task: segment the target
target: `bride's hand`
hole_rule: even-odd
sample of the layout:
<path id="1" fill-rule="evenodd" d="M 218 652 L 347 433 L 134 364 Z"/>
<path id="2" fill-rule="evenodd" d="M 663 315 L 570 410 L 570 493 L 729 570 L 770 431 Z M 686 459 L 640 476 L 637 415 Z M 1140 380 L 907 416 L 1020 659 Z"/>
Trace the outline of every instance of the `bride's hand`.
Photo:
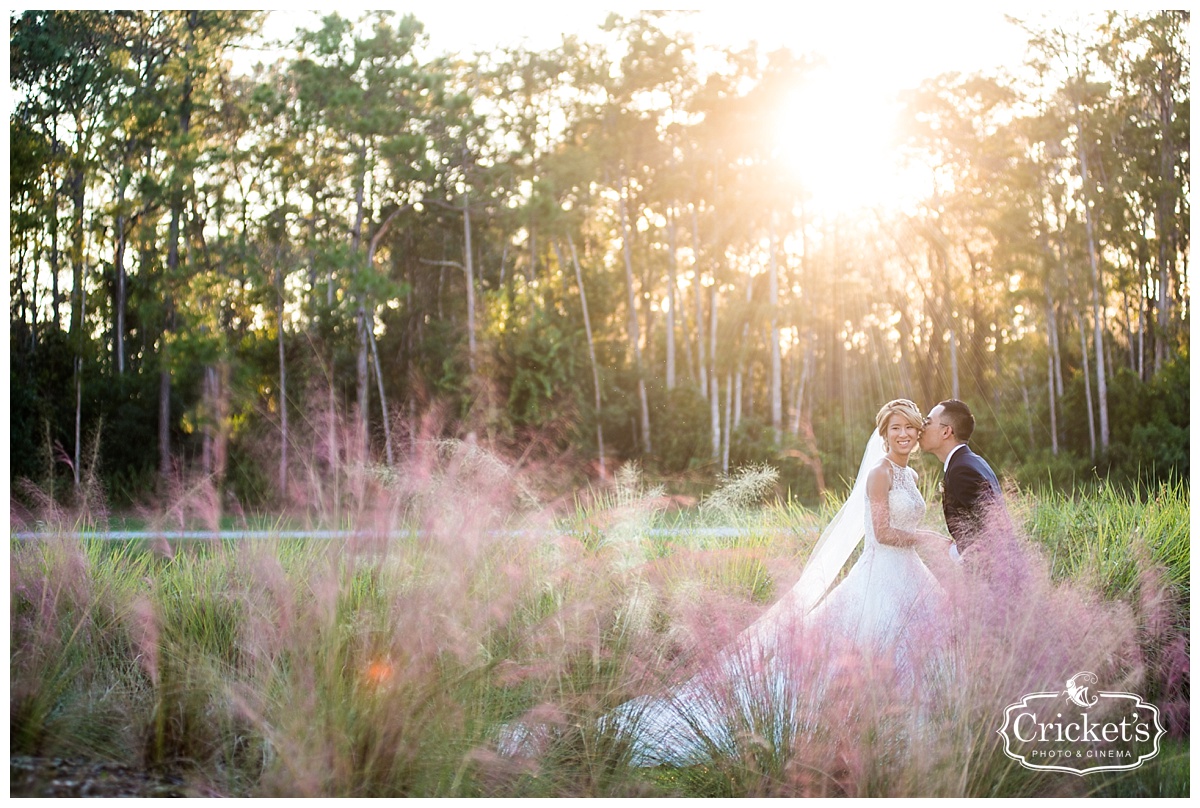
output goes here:
<path id="1" fill-rule="evenodd" d="M 954 543 L 951 538 L 930 530 L 918 530 L 917 533 L 919 545 L 935 552 L 943 553 L 947 551 L 949 544 Z"/>
<path id="2" fill-rule="evenodd" d="M 954 545 L 951 538 L 930 530 L 919 530 L 918 553 L 924 562 L 939 580 L 943 580 L 954 571 L 956 567 L 949 554 L 949 548 Z"/>

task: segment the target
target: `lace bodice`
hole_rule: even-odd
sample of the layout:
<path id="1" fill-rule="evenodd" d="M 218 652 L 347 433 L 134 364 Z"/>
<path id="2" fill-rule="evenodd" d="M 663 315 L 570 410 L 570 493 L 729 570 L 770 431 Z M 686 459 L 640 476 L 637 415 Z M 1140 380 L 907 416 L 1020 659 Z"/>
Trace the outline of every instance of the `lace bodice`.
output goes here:
<path id="1" fill-rule="evenodd" d="M 889 460 L 884 460 L 890 467 L 892 483 L 889 495 L 890 525 L 905 530 L 913 530 L 918 528 L 925 515 L 926 505 L 923 497 L 916 484 L 917 476 L 913 468 L 897 466 Z M 865 517 L 866 521 L 865 530 L 868 544 L 880 546 L 875 535 L 869 506 Z"/>

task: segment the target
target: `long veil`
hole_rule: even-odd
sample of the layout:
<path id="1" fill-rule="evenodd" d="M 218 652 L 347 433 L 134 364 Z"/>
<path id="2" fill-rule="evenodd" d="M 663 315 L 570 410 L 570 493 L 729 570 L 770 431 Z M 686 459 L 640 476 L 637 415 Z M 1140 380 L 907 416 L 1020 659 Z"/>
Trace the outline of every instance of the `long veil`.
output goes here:
<path id="1" fill-rule="evenodd" d="M 866 483 L 870 471 L 886 454 L 883 437 L 873 430 L 867 443 L 853 487 L 841 508 L 822 532 L 799 579 L 790 592 L 794 606 L 800 614 L 806 614 L 820 601 L 838 575 L 847 560 L 864 536 L 867 504 Z"/>
<path id="2" fill-rule="evenodd" d="M 865 534 L 865 524 L 867 504 L 866 483 L 869 472 L 886 454 L 882 436 L 873 430 L 867 442 L 854 484 L 844 503 L 821 534 L 796 584 L 744 632 L 743 636 L 762 637 L 764 631 L 788 620 L 802 619 L 820 602 Z"/>
<path id="3" fill-rule="evenodd" d="M 767 661 L 764 668 L 758 663 L 773 658 L 780 639 L 819 603 L 866 532 L 866 482 L 869 472 L 885 454 L 882 437 L 873 432 L 867 443 L 855 482 L 843 505 L 823 531 L 797 583 L 699 673 L 660 697 L 642 696 L 619 705 L 601 719 L 602 725 L 628 728 L 634 740 L 633 765 L 656 765 L 666 762 L 683 765 L 702 761 L 715 745 L 732 748 L 735 735 L 730 713 L 755 716 L 765 685 L 768 698 L 777 699 L 786 688 L 786 670 Z M 508 729 L 507 744 L 517 749 L 531 733 L 523 724 Z M 784 724 L 777 724 L 771 732 L 781 732 Z"/>

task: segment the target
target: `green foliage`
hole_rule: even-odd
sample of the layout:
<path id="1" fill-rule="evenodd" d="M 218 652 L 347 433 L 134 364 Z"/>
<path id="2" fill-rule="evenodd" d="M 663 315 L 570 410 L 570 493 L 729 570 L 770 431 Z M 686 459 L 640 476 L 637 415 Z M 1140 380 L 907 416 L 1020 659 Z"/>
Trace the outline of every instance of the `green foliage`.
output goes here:
<path id="1" fill-rule="evenodd" d="M 1024 490 L 1041 492 L 1049 490 L 1070 491 L 1084 488 L 1095 480 L 1095 470 L 1093 465 L 1069 452 L 1061 452 L 1056 456 L 1046 447 L 1025 456 L 1020 462 L 1006 468 L 1002 466 L 1004 475 L 1012 480 Z"/>
<path id="2" fill-rule="evenodd" d="M 655 404 L 651 411 L 651 430 L 654 437 L 656 469 L 666 474 L 712 467 L 712 434 L 709 404 L 696 388 L 690 385 L 683 385 L 669 391 L 654 391 Z"/>
<path id="3" fill-rule="evenodd" d="M 48 451 L 74 458 L 76 366 L 81 370 L 80 442 L 101 435 L 99 474 L 121 508 L 142 501 L 163 485 L 158 468 L 195 472 L 215 436 L 228 443 L 227 488 L 247 507 L 305 507 L 282 499 L 271 454 L 282 444 L 280 375 L 287 375 L 292 424 L 362 407 L 371 460 L 380 460 L 384 424 L 410 436 L 429 415 L 444 432 L 476 431 L 522 455 L 528 446 L 592 460 L 600 427 L 610 467 L 632 458 L 689 486 L 715 478 L 711 417 L 700 376 L 718 376 L 721 426 L 730 372 L 742 374 L 742 419 L 729 440 L 731 468 L 766 462 L 780 470 L 780 487 L 809 502 L 854 472 L 858 447 L 878 404 L 899 393 L 935 402 L 954 388 L 986 418 L 980 448 L 1021 485 L 1069 486 L 1097 475 L 1136 487 L 1189 475 L 1187 283 L 1187 35 L 1181 11 L 1084 18 L 1065 37 L 1026 26 L 1034 64 L 1095 65 L 1106 76 L 1038 70 L 1014 83 L 988 73 L 934 77 L 905 99 L 904 146 L 927 155 L 954 187 L 915 214 L 831 217 L 768 134 L 815 73 L 807 56 L 700 48 L 679 14 L 614 15 L 593 32 L 541 53 L 522 46 L 460 59 L 433 54 L 417 17 L 376 11 L 351 19 L 336 11 L 295 36 L 291 56 L 237 75 L 226 58 L 263 19 L 250 11 L 47 11 L 12 15 L 13 85 L 20 99 L 10 118 L 13 480 L 70 474 Z M 1098 256 L 1099 305 L 1117 316 L 1102 325 L 1112 443 L 1090 458 L 1081 351 L 1088 351 L 1094 378 L 1090 255 Z M 1067 388 L 1057 410 L 1063 452 L 1048 456 L 1043 378 L 1051 313 Z M 672 276 L 676 387 L 665 390 L 667 282 Z M 169 373 L 169 446 L 159 447 L 156 430 L 162 371 Z M 596 407 L 581 305 L 585 289 L 602 402 Z M 206 370 L 230 371 L 218 403 L 204 399 Z M 642 435 L 639 381 L 646 386 L 651 434 Z M 784 425 L 767 417 L 772 390 L 781 392 Z M 360 309 L 375 330 L 377 358 L 359 327 Z M 773 373 L 773 326 L 782 332 L 779 379 Z M 798 403 L 805 435 L 787 434 Z M 1158 368 L 1139 380 L 1125 365 Z M 122 328 L 124 372 L 113 352 Z"/>
<path id="4" fill-rule="evenodd" d="M 498 364 L 498 378 L 503 388 L 508 390 L 507 410 L 515 425 L 522 427 L 553 424 L 565 415 L 564 406 L 574 406 L 573 399 L 580 368 L 576 364 L 579 353 L 570 334 L 564 330 L 568 323 L 551 311 L 537 309 L 524 322 L 500 335 L 497 340 Z"/>
<path id="5" fill-rule="evenodd" d="M 1151 484 L 1161 480 L 1188 479 L 1190 466 L 1190 396 L 1189 359 L 1186 353 L 1170 362 L 1146 384 L 1142 384 L 1129 369 L 1123 368 L 1116 374 L 1109 389 L 1110 417 L 1114 425 L 1109 462 L 1121 479 Z"/>
<path id="6" fill-rule="evenodd" d="M 1052 493 L 1033 499 L 1033 507 L 1026 519 L 1031 535 L 1043 538 L 1056 575 L 1063 578 L 1089 578 L 1107 597 L 1133 599 L 1136 594 L 1139 571 L 1151 562 L 1168 571 L 1168 584 L 1187 602 L 1190 590 L 1190 494 L 1186 482 L 1177 481 L 1157 486 L 1152 495 L 1144 498 L 1132 496 L 1110 483 L 1101 483 L 1080 494 Z"/>
<path id="7" fill-rule="evenodd" d="M 1188 700 L 1189 678 L 1186 647 L 1190 629 L 1190 490 L 1186 481 L 1177 480 L 1150 487 L 1145 496 L 1133 496 L 1104 481 L 1074 496 L 1051 494 L 1036 498 L 1026 509 L 1025 522 L 1029 533 L 1039 541 L 1058 578 L 1084 581 L 1107 598 L 1133 604 L 1139 622 L 1140 642 L 1145 664 L 1152 673 L 1144 697 L 1161 704 Z M 1175 712 L 1164 717 L 1173 734 L 1179 735 L 1181 717 Z"/>

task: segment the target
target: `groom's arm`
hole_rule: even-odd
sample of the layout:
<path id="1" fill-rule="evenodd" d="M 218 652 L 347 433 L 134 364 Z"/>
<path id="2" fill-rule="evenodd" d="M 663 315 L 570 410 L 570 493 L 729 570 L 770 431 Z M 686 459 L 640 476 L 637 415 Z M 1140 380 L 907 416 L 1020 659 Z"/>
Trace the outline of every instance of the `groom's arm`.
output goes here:
<path id="1" fill-rule="evenodd" d="M 969 543 L 971 536 L 980 529 L 984 511 L 996 496 L 992 484 L 986 476 L 974 464 L 962 463 L 946 476 L 944 482 L 945 496 L 950 506 L 947 510 L 947 525 L 953 536 Z"/>
<path id="2" fill-rule="evenodd" d="M 967 507 L 973 507 L 984 492 L 990 488 L 989 484 L 984 476 L 973 466 L 965 463 L 957 466 L 951 474 L 947 474 L 943 483 L 945 493 Z"/>

